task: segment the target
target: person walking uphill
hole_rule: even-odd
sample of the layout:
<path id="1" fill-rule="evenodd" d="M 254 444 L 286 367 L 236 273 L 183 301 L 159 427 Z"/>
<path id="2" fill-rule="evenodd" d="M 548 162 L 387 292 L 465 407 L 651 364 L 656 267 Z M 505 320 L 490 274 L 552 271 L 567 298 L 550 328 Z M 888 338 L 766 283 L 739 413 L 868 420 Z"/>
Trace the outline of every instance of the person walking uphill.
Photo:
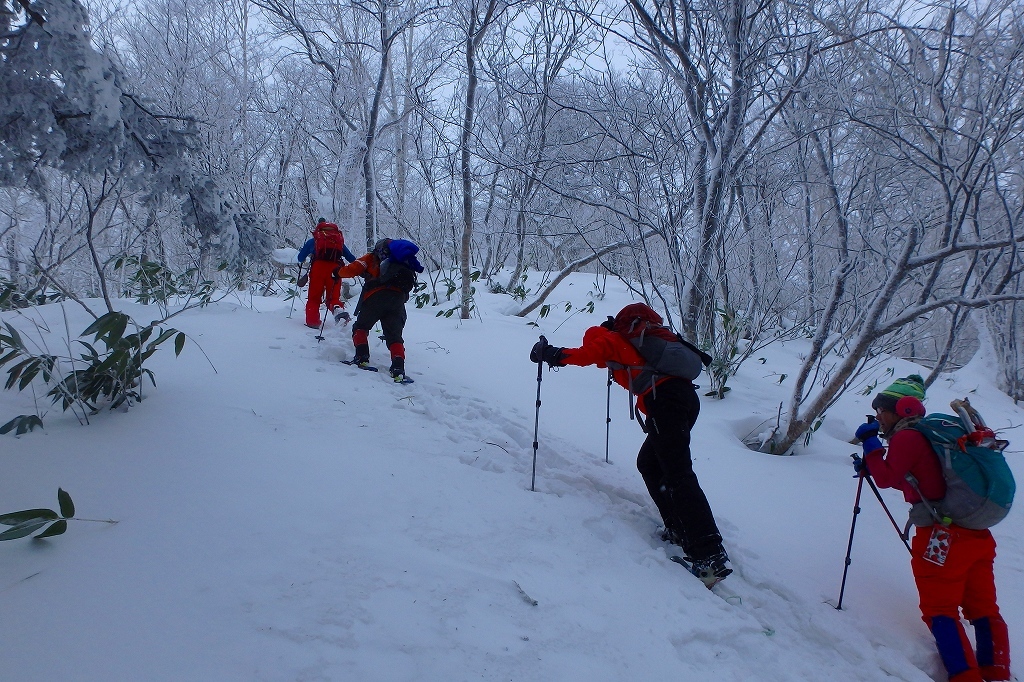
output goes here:
<path id="1" fill-rule="evenodd" d="M 336 321 L 346 320 L 350 317 L 344 310 L 344 304 L 340 298 L 341 284 L 340 280 L 332 278 L 332 271 L 343 263 L 342 257 L 350 262 L 356 259 L 344 244 L 344 239 L 337 225 L 320 217 L 311 237 L 298 253 L 297 260 L 301 264 L 312 254 L 312 261 L 308 277 L 309 288 L 305 311 L 306 325 L 312 328 L 321 327 L 320 304 L 326 300 L 327 310 L 334 314 Z"/>
<path id="2" fill-rule="evenodd" d="M 916 526 L 912 547 L 911 567 L 919 593 L 922 618 L 934 637 L 937 648 L 951 681 L 968 682 L 1010 680 L 1009 640 L 1007 628 L 997 605 L 993 569 L 996 545 L 991 531 L 965 528 L 948 521 L 939 523 L 925 505 L 945 497 L 947 486 L 941 463 L 929 439 L 915 427 L 926 414 L 923 402 L 925 395 L 924 381 L 918 374 L 897 380 L 877 395 L 871 403 L 878 421 L 861 424 L 855 435 L 862 443 L 865 458 L 854 462 L 858 473 L 872 476 L 879 487 L 899 489 L 913 506 L 910 519 Z M 973 624 L 977 647 L 976 655 L 961 622 L 961 609 L 964 617 Z M 888 440 L 888 452 L 882 445 L 879 435 Z"/>
<path id="3" fill-rule="evenodd" d="M 336 268 L 333 274 L 336 279 L 359 276 L 365 279 L 359 301 L 355 310 L 356 315 L 352 335 L 355 354 L 352 363 L 364 367 L 369 366 L 370 358 L 368 340 L 369 331 L 379 320 L 391 357 L 390 375 L 397 382 L 406 381 L 404 340 L 402 335 L 407 318 L 405 304 L 416 283 L 416 275 L 425 269 L 415 257 L 420 248 L 408 240 L 393 240 L 384 238 L 378 241 L 371 252 L 355 260 L 347 266 Z"/>
<path id="4" fill-rule="evenodd" d="M 693 470 L 690 450 L 691 432 L 701 409 L 693 381 L 710 358 L 662 325 L 662 318 L 647 305 L 636 303 L 625 307 L 613 318 L 587 330 L 580 348 L 561 348 L 548 345 L 543 341 L 535 345 L 530 360 L 558 367 L 567 365 L 607 367 L 611 369 L 616 382 L 637 396 L 636 408 L 647 419 L 637 418 L 647 436 L 638 454 L 637 467 L 664 521 L 664 539 L 682 547 L 693 573 L 710 588 L 732 572 L 712 510 Z"/>

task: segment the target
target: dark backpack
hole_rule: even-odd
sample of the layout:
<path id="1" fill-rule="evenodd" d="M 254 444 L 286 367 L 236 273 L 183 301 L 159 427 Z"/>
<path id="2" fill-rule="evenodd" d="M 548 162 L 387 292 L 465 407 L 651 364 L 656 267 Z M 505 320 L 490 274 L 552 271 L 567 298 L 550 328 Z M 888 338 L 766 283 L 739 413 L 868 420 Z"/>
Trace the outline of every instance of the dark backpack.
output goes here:
<path id="1" fill-rule="evenodd" d="M 646 304 L 635 303 L 624 307 L 612 321 L 611 328 L 629 340 L 646 362 L 642 372 L 632 379 L 634 386 L 645 387 L 657 380 L 658 376 L 674 376 L 692 381 L 698 377 L 705 366 L 709 366 L 713 358 L 664 325 L 660 315 Z"/>
<path id="2" fill-rule="evenodd" d="M 369 283 L 371 287 L 381 286 L 398 289 L 408 296 L 417 283 L 417 270 L 413 267 L 418 266 L 422 270 L 415 256 L 419 249 L 413 242 L 406 240 L 381 240 L 375 245 L 374 252 L 380 262 L 380 275 Z"/>
<path id="3" fill-rule="evenodd" d="M 344 247 L 344 239 L 337 225 L 332 223 L 323 222 L 318 224 L 312 233 L 314 241 L 314 260 L 326 260 L 341 263 Z"/>
<path id="4" fill-rule="evenodd" d="M 1001 521 L 1009 512 L 1015 492 L 1015 480 L 1002 452 L 1009 442 L 997 439 L 966 399 L 950 403 L 958 415 L 932 414 L 925 417 L 912 426 L 927 438 L 938 456 L 946 484 L 946 495 L 942 500 L 928 501 L 921 495 L 923 502 L 913 505 L 910 519 L 917 525 L 930 525 L 936 521 L 945 525 L 952 523 L 968 529 L 986 529 Z M 907 479 L 920 495 L 916 480 L 908 474 Z"/>
<path id="5" fill-rule="evenodd" d="M 407 295 L 414 289 L 417 282 L 417 275 L 407 264 L 390 257 L 380 262 L 380 274 L 377 280 L 381 285 L 398 289 Z"/>

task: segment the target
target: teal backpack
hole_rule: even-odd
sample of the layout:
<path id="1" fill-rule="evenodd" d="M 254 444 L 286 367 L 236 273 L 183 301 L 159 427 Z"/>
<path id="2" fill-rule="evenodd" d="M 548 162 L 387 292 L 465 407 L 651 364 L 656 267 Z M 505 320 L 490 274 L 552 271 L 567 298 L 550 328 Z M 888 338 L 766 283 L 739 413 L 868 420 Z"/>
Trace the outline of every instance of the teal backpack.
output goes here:
<path id="1" fill-rule="evenodd" d="M 966 400 L 950 403 L 958 415 L 930 414 L 912 426 L 929 440 L 939 459 L 947 487 L 946 495 L 942 500 L 930 501 L 921 496 L 923 501 L 913 506 L 910 519 L 917 525 L 930 525 L 936 521 L 945 525 L 952 523 L 968 529 L 986 529 L 1001 521 L 1009 513 L 1015 493 L 1015 480 L 1002 452 L 1008 446 L 1008 441 L 996 439 L 992 430 L 987 428 L 980 416 Z M 907 479 L 920 495 L 916 480 L 908 474 Z"/>

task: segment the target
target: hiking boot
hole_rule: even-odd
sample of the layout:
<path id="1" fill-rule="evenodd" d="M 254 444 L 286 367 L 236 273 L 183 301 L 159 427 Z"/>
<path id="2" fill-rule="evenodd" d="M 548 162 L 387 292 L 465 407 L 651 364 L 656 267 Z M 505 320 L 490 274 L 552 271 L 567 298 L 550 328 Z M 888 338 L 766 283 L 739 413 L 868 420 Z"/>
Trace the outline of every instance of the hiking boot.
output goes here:
<path id="1" fill-rule="evenodd" d="M 659 536 L 662 541 L 671 544 L 676 545 L 680 547 L 684 547 L 681 533 L 673 528 L 665 527 L 660 531 Z"/>
<path id="2" fill-rule="evenodd" d="M 394 357 L 389 370 L 391 377 L 397 382 L 401 381 L 405 379 L 405 369 L 404 358 L 400 357 Z"/>
<path id="3" fill-rule="evenodd" d="M 356 365 L 365 366 L 369 364 L 370 357 L 368 344 L 357 344 L 355 347 L 355 354 L 351 363 Z"/>
<path id="4" fill-rule="evenodd" d="M 320 324 L 322 324 L 318 322 L 314 324 L 307 323 L 304 325 L 312 329 L 315 329 L 319 330 L 320 328 Z"/>
<path id="5" fill-rule="evenodd" d="M 723 551 L 710 557 L 702 559 L 693 559 L 689 557 L 684 558 L 690 563 L 690 571 L 704 583 L 709 589 L 732 573 L 732 569 L 727 567 L 728 555 Z"/>

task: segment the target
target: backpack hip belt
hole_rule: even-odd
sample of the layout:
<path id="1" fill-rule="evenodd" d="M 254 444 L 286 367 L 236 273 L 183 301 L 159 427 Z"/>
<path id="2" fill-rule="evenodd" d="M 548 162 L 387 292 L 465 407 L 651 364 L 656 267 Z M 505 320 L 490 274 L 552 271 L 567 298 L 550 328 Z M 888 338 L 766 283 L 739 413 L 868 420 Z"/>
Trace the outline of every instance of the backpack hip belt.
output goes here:
<path id="1" fill-rule="evenodd" d="M 326 249 L 323 253 L 319 254 L 314 253 L 312 259 L 313 262 L 320 261 L 327 261 L 340 264 L 342 261 L 342 251 L 335 249 Z"/>

